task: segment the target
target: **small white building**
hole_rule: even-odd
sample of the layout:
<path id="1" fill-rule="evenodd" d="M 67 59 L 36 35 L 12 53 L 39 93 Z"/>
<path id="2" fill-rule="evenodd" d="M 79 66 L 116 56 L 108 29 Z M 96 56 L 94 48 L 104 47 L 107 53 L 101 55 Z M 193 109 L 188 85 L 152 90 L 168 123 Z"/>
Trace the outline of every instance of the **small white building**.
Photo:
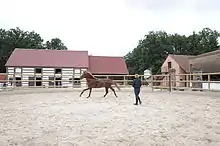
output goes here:
<path id="1" fill-rule="evenodd" d="M 16 86 L 44 86 L 48 87 L 53 86 L 81 86 L 86 85 L 86 82 L 74 81 L 71 80 L 80 80 L 79 78 L 83 71 L 87 70 L 89 65 L 88 58 L 88 51 L 78 51 L 56 50 L 43 50 L 37 49 L 39 50 L 29 49 L 15 49 L 8 60 L 5 66 L 6 66 L 8 75 L 8 80 L 16 80 Z M 9 87 L 13 83 L 8 83 Z M 28 80 L 37 80 L 35 81 L 30 81 Z"/>
<path id="2" fill-rule="evenodd" d="M 152 74 L 151 70 L 147 69 L 144 71 L 144 79 L 148 79 Z"/>

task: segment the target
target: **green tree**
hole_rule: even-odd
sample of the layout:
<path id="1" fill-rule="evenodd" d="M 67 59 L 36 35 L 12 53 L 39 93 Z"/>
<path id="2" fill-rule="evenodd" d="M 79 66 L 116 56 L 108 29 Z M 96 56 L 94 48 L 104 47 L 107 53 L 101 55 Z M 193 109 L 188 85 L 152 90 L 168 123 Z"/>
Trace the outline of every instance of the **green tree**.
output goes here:
<path id="1" fill-rule="evenodd" d="M 15 48 L 26 48 L 39 49 L 43 49 L 43 39 L 40 37 L 41 36 L 33 31 L 32 32 L 24 31 L 17 27 L 18 28 L 12 29 L 11 29 L 7 31 L 3 29 L 0 29 L 0 63 L 1 61 L 0 68 L 0 72 L 5 72 L 5 68 L 4 66 L 8 59 L 11 54 Z"/>
<path id="2" fill-rule="evenodd" d="M 125 59 L 130 73 L 132 74 L 136 73 L 141 74 L 143 74 L 144 70 L 147 69 L 152 68 L 152 72 L 155 73 L 159 72 L 160 66 L 159 68 L 160 64 L 164 61 L 162 60 L 167 57 L 168 52 L 171 53 L 174 51 L 170 41 L 169 36 L 166 32 L 161 31 L 155 32 L 152 31 L 148 33 L 143 40 L 140 40 L 138 46 L 131 52 L 125 56 Z"/>
<path id="3" fill-rule="evenodd" d="M 0 73 L 3 72 L 5 72 L 5 67 L 4 66 L 8 58 L 8 56 L 10 56 L 12 46 L 11 45 L 7 43 L 2 40 L 0 40 Z"/>
<path id="4" fill-rule="evenodd" d="M 46 50 L 47 49 L 54 50 L 67 50 L 67 48 L 62 41 L 58 38 L 55 38 L 51 39 L 51 41 L 47 41 L 45 45 Z"/>
<path id="5" fill-rule="evenodd" d="M 47 48 L 49 49 L 66 50 L 67 48 L 62 42 L 60 39 L 56 38 L 49 41 L 45 44 L 44 45 L 43 40 L 40 35 L 41 34 L 35 33 L 37 32 L 31 31 L 32 32 L 21 30 L 20 28 L 16 27 L 17 28 L 10 29 L 8 30 L 0 29 L 0 72 L 4 72 L 6 71 L 5 66 L 4 66 L 11 54 L 15 48 L 32 49 L 43 49 Z M 50 44 L 50 46 L 46 45 L 49 44 Z"/>
<path id="6" fill-rule="evenodd" d="M 219 34 L 216 30 L 212 30 L 208 28 L 204 28 L 199 32 L 197 33 L 193 32 L 190 36 L 180 35 L 176 33 L 174 34 L 167 34 L 166 32 L 162 31 L 151 31 L 146 35 L 145 36 L 143 40 L 140 40 L 136 48 L 135 48 L 124 57 L 129 70 L 130 74 L 139 73 L 139 74 L 143 74 L 144 70 L 147 69 L 152 69 L 152 73 L 155 74 L 160 73 L 160 69 L 162 65 L 162 64 L 168 55 L 168 54 L 187 55 L 196 55 L 216 50 L 219 48 L 218 43 Z"/>
<path id="7" fill-rule="evenodd" d="M 203 48 L 199 50 L 201 51 L 197 54 L 199 54 L 205 53 L 216 50 L 219 48 L 218 43 L 218 39 L 220 35 L 220 33 L 215 30 L 211 30 L 210 28 L 204 28 L 203 30 L 198 33 L 200 38 L 199 37 L 200 43 L 200 47 L 201 47 Z"/>
<path id="8" fill-rule="evenodd" d="M 5 42 L 14 46 L 14 47 L 21 48 L 25 48 L 42 49 L 43 47 L 43 40 L 39 34 L 34 32 L 35 31 L 27 32 L 29 31 L 24 31 L 17 27 L 18 28 L 7 30 L 9 31 L 4 31 L 3 30 L 4 34 L 0 36 Z"/>
<path id="9" fill-rule="evenodd" d="M 187 37 L 184 35 L 180 35 L 176 33 L 171 35 L 170 34 L 169 38 L 171 42 L 171 45 L 173 49 L 172 52 L 168 52 L 170 53 L 180 55 L 186 55 L 188 54 L 188 50 L 186 49 L 187 47 Z"/>

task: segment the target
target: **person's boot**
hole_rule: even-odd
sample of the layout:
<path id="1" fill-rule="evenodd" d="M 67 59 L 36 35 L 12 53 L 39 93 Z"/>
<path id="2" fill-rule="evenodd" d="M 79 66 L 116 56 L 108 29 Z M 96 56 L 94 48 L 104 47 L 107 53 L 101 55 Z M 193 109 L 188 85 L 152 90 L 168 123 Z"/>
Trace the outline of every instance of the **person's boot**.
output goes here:
<path id="1" fill-rule="evenodd" d="M 138 100 L 136 98 L 136 103 L 134 103 L 134 105 L 138 105 Z"/>

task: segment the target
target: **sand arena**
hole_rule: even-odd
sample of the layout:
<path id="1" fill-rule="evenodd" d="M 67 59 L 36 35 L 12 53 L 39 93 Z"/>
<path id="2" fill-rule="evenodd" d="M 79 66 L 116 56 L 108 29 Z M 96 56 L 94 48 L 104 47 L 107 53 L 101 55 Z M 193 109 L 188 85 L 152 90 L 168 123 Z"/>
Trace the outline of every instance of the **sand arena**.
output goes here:
<path id="1" fill-rule="evenodd" d="M 111 91 L 106 98 L 103 98 L 104 92 L 102 89 L 92 92 L 92 97 L 87 99 L 88 92 L 85 92 L 81 98 L 79 96 L 80 90 L 72 90 L 46 89 L 41 90 L 33 89 L 29 92 L 23 91 L 17 91 L 8 93 L 0 92 L 0 145 L 64 145 L 95 146 L 111 146 L 115 145 L 124 146 L 146 146 L 150 145 L 157 146 L 211 146 L 215 146 L 220 145 L 220 100 L 219 93 L 201 92 L 171 92 L 173 93 L 159 91 L 153 92 L 143 89 L 141 95 L 142 105 L 138 106 L 133 105 L 134 99 L 131 89 L 125 92 L 120 92 L 116 91 L 119 96 L 116 99 Z"/>

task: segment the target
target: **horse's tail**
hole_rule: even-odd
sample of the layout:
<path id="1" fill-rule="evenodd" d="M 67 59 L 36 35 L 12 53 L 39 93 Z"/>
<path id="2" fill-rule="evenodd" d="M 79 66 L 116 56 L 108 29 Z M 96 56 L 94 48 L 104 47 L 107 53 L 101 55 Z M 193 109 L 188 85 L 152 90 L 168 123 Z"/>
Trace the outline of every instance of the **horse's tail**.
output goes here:
<path id="1" fill-rule="evenodd" d="M 120 89 L 116 82 L 113 81 L 113 83 L 120 92 Z"/>

